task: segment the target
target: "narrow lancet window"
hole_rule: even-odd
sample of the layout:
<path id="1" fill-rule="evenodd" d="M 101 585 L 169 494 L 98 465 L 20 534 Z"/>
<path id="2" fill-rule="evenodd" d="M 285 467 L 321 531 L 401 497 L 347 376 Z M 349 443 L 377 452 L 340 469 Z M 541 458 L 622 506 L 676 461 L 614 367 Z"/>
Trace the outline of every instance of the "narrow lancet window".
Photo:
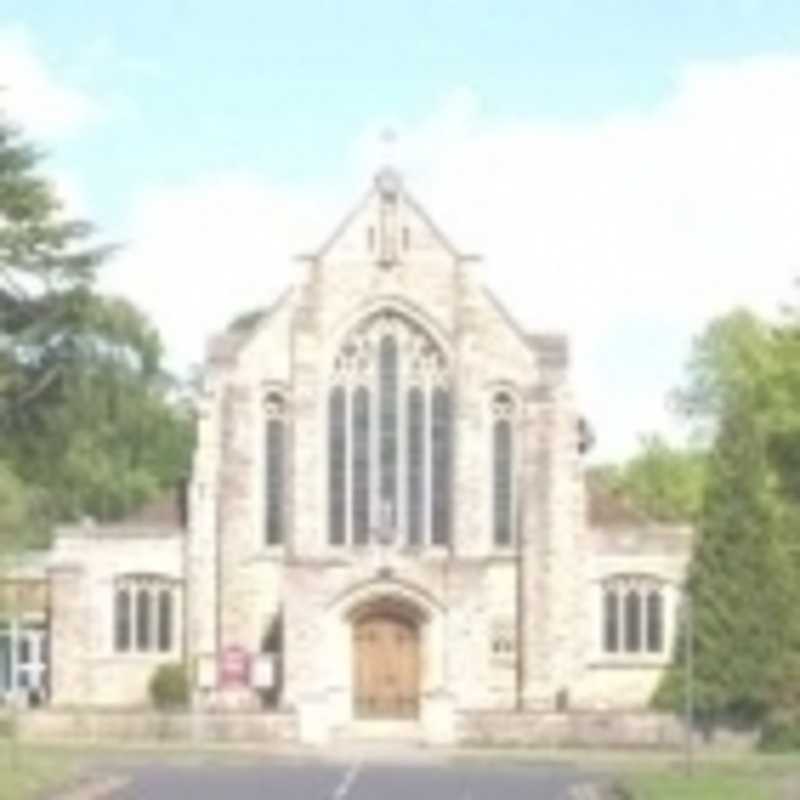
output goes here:
<path id="1" fill-rule="evenodd" d="M 651 653 L 659 653 L 663 651 L 664 647 L 664 635 L 663 602 L 662 593 L 658 590 L 653 590 L 649 592 L 647 599 L 647 650 Z"/>
<path id="2" fill-rule="evenodd" d="M 387 335 L 381 340 L 380 353 L 380 491 L 381 510 L 380 517 L 383 524 L 395 525 L 397 517 L 398 431 L 398 358 L 397 341 L 393 336 Z"/>
<path id="3" fill-rule="evenodd" d="M 353 401 L 352 421 L 353 437 L 353 464 L 352 468 L 353 480 L 353 540 L 356 545 L 368 544 L 370 522 L 370 426 L 369 391 L 363 386 L 356 390 Z"/>
<path id="4" fill-rule="evenodd" d="M 642 615 L 642 606 L 640 593 L 634 589 L 630 589 L 625 596 L 625 650 L 629 653 L 637 653 L 641 651 Z"/>
<path id="5" fill-rule="evenodd" d="M 494 425 L 494 539 L 497 546 L 509 546 L 512 542 L 512 431 L 511 422 L 508 418 L 495 420 Z"/>
<path id="6" fill-rule="evenodd" d="M 346 540 L 346 492 L 347 476 L 346 429 L 346 395 L 343 387 L 336 387 L 330 392 L 329 403 L 329 502 L 329 535 L 331 545 L 344 545 Z"/>
<path id="7" fill-rule="evenodd" d="M 286 511 L 286 425 L 283 399 L 277 396 L 272 396 L 267 400 L 266 445 L 266 489 L 265 493 L 266 511 L 266 543 L 271 546 L 283 544 L 285 539 Z"/>
<path id="8" fill-rule="evenodd" d="M 432 542 L 437 545 L 447 545 L 450 540 L 450 524 L 451 500 L 450 496 L 451 472 L 450 434 L 451 430 L 451 403 L 449 390 L 440 387 L 435 390 L 433 396 L 432 421 L 432 489 L 433 493 L 432 504 Z"/>
<path id="9" fill-rule="evenodd" d="M 604 592 L 604 628 L 603 632 L 604 642 L 604 651 L 610 653 L 616 653 L 619 651 L 620 639 L 619 608 L 619 596 L 616 590 L 609 589 Z"/>
<path id="10" fill-rule="evenodd" d="M 426 480 L 425 459 L 425 401 L 422 389 L 414 386 L 408 393 L 408 409 L 407 413 L 408 433 L 408 539 L 410 546 L 421 546 L 424 541 L 425 513 L 425 484 Z"/>
<path id="11" fill-rule="evenodd" d="M 173 641 L 173 601 L 171 589 L 161 589 L 158 595 L 158 650 L 163 653 L 172 651 Z"/>
<path id="12" fill-rule="evenodd" d="M 128 652 L 131 648 L 132 633 L 131 628 L 131 592 L 127 589 L 118 589 L 115 594 L 114 646 L 116 651 L 121 653 Z"/>

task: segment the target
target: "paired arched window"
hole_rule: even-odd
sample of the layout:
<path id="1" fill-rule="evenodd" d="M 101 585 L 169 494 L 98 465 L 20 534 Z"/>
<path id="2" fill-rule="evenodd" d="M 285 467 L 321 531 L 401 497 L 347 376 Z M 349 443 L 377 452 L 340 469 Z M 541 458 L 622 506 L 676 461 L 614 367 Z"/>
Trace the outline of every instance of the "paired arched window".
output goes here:
<path id="1" fill-rule="evenodd" d="M 515 402 L 508 392 L 498 392 L 494 397 L 492 403 L 492 489 L 493 537 L 496 547 L 506 547 L 513 543 L 515 532 L 515 516 L 514 512 L 515 498 L 514 486 L 515 434 Z"/>
<path id="2" fill-rule="evenodd" d="M 268 394 L 265 405 L 265 540 L 268 546 L 284 544 L 286 532 L 286 496 L 287 426 L 285 400 L 278 392 Z"/>
<path id="3" fill-rule="evenodd" d="M 329 540 L 332 545 L 366 545 L 374 531 L 393 531 L 403 543 L 413 546 L 449 543 L 451 522 L 451 473 L 452 405 L 446 357 L 430 335 L 416 323 L 390 310 L 369 317 L 345 339 L 335 358 L 328 398 L 328 484 Z"/>
<path id="4" fill-rule="evenodd" d="M 611 654 L 623 653 L 628 654 L 662 654 L 665 649 L 665 609 L 663 584 L 653 578 L 634 576 L 620 576 L 609 580 L 603 585 L 602 608 L 602 642 L 604 652 Z"/>
<path id="5" fill-rule="evenodd" d="M 115 581 L 113 612 L 113 636 L 114 650 L 119 653 L 172 653 L 178 645 L 177 629 L 177 606 L 179 593 L 177 582 L 158 576 L 125 576 Z"/>

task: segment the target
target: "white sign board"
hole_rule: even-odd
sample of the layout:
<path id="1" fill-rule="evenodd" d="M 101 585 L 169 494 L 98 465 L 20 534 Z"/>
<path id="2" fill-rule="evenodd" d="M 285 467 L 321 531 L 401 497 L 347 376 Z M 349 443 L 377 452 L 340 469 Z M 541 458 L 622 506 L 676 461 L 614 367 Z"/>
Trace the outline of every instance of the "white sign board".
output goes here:
<path id="1" fill-rule="evenodd" d="M 261 654 L 253 659 L 251 676 L 252 686 L 258 689 L 269 689 L 274 687 L 275 683 L 275 658 L 273 654 Z"/>
<path id="2" fill-rule="evenodd" d="M 205 690 L 211 690 L 216 688 L 217 684 L 217 659 L 212 655 L 206 655 L 197 657 L 196 664 L 196 684 L 198 689 Z"/>

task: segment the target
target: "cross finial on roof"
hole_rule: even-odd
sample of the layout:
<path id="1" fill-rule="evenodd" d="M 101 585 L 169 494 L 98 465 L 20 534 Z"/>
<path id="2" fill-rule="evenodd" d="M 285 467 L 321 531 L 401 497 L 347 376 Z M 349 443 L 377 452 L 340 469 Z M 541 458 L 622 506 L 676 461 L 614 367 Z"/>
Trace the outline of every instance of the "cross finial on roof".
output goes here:
<path id="1" fill-rule="evenodd" d="M 395 159 L 395 147 L 397 140 L 397 133 L 392 127 L 388 126 L 381 131 L 380 138 L 382 154 L 383 167 L 392 167 Z"/>

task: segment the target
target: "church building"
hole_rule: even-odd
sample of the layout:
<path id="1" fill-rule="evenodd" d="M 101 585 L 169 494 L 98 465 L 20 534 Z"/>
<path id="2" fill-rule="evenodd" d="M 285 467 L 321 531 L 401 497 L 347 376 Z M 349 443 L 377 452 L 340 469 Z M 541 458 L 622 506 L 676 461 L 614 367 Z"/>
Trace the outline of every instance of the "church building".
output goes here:
<path id="1" fill-rule="evenodd" d="M 464 253 L 438 228 L 393 170 L 384 168 L 326 243 L 298 261 L 299 281 L 263 313 L 243 318 L 209 343 L 197 409 L 197 449 L 183 504 L 159 503 L 116 525 L 85 523 L 59 528 L 51 551 L 19 569 L 15 587 L 28 598 L 21 613 L 0 623 L 0 691 L 36 690 L 50 707 L 132 708 L 148 704 L 148 684 L 160 664 L 183 662 L 190 674 L 195 708 L 295 714 L 301 738 L 320 742 L 338 732 L 387 720 L 411 724 L 429 741 L 457 741 L 461 715 L 486 711 L 632 710 L 645 708 L 671 656 L 691 538 L 688 527 L 655 525 L 606 488 L 586 481 L 584 458 L 592 437 L 572 394 L 569 345 L 564 336 L 522 328 L 480 280 L 481 259 Z"/>

